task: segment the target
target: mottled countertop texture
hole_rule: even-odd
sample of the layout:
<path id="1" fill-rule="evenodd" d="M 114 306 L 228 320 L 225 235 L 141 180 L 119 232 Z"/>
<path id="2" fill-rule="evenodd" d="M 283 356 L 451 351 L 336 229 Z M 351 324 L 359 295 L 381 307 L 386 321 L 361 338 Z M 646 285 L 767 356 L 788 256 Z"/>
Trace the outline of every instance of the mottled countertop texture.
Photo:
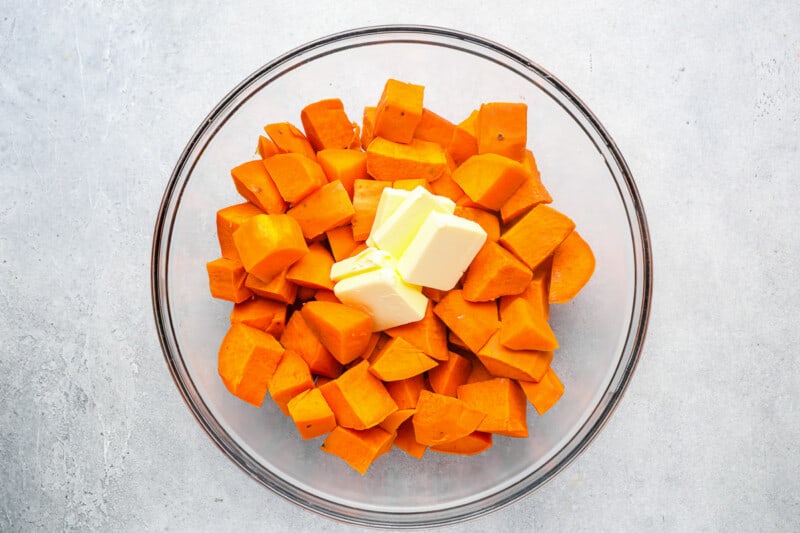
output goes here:
<path id="1" fill-rule="evenodd" d="M 794 1 L 672 2 L 431 2 L 190 2 L 122 1 L 0 2 L 0 468 L 0 531 L 101 530 L 105 531 L 294 530 L 344 531 L 354 529 L 303 510 L 259 486 L 226 458 L 203 432 L 180 397 L 161 355 L 150 304 L 149 263 L 153 224 L 166 181 L 186 141 L 208 111 L 237 82 L 275 56 L 312 39 L 355 26 L 407 22 L 453 27 L 505 43 L 555 73 L 590 106 L 620 146 L 637 180 L 652 234 L 655 269 L 654 299 L 647 342 L 637 372 L 618 409 L 602 433 L 574 463 L 539 491 L 503 510 L 463 526 L 464 530 L 629 531 L 656 530 L 782 531 L 800 529 L 800 282 L 800 4 Z"/>

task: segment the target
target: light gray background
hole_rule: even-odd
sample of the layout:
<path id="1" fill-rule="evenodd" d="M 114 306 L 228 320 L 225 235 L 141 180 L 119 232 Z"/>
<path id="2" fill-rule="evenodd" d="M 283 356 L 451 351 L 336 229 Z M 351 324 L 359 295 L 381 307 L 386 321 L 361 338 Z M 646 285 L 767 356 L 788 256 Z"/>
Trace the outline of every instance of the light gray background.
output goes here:
<path id="1" fill-rule="evenodd" d="M 679 0 L 651 2 L 437 2 L 184 2 L 128 1 L 8 2 L 0 1 L 0 481 L 0 531 L 63 530 L 304 530 L 343 531 L 352 529 L 301 510 L 257 485 L 220 453 L 195 422 L 170 379 L 155 333 L 149 294 L 149 258 L 153 224 L 166 180 L 186 140 L 213 105 L 236 83 L 271 58 L 309 40 L 354 26 L 408 22 L 454 27 L 505 43 L 555 73 L 591 107 L 618 143 L 637 180 L 650 223 L 654 249 L 655 287 L 649 334 L 638 370 L 615 416 L 588 450 L 552 482 L 517 504 L 465 526 L 464 530 L 796 530 L 800 525 L 799 309 L 800 221 L 800 4 L 794 1 L 694 2 Z"/>

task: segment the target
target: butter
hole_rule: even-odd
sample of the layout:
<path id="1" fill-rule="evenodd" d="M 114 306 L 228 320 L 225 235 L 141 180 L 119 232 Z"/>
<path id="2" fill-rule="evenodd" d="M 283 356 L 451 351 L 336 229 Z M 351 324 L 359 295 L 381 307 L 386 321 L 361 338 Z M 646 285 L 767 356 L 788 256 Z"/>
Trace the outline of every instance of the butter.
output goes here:
<path id="1" fill-rule="evenodd" d="M 373 318 L 373 332 L 421 320 L 424 316 L 429 301 L 421 292 L 421 287 L 408 284 L 402 280 L 394 267 L 385 266 L 343 278 L 334 285 L 334 293 L 342 303 L 363 310 Z"/>
<path id="2" fill-rule="evenodd" d="M 441 290 L 449 290 L 453 288 L 470 264 L 487 239 L 487 234 L 480 225 L 473 221 L 450 214 L 438 212 L 433 212 L 428 215 L 403 253 L 398 257 L 397 270 L 406 282 Z"/>
<path id="3" fill-rule="evenodd" d="M 411 191 L 392 188 L 388 187 L 383 190 L 377 207 L 375 216 L 370 234 L 366 241 L 366 245 L 374 247 L 375 243 L 372 237 L 377 230 L 407 197 Z"/>
<path id="4" fill-rule="evenodd" d="M 400 257 L 417 233 L 419 229 L 431 213 L 435 212 L 451 214 L 455 211 L 455 203 L 447 198 L 435 196 L 421 186 L 409 192 L 388 217 L 381 221 L 377 228 L 373 226 L 370 236 L 372 244 L 381 250 L 388 252 L 396 258 Z"/>
<path id="5" fill-rule="evenodd" d="M 373 248 L 369 247 L 352 257 L 347 258 L 333 264 L 331 268 L 330 279 L 335 283 L 345 278 L 378 269 L 384 267 L 394 267 L 395 262 L 393 257 L 389 253 Z"/>

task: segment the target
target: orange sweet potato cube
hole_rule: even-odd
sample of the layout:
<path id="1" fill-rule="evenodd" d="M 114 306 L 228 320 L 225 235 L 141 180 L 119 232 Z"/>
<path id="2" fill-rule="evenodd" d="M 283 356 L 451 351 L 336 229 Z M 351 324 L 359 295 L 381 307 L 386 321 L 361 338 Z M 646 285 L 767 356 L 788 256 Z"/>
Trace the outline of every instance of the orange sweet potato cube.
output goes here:
<path id="1" fill-rule="evenodd" d="M 515 380 L 504 378 L 495 378 L 490 380 L 458 386 L 457 397 L 473 408 L 487 414 L 476 430 L 513 437 L 528 437 L 528 430 L 526 416 L 527 406 L 526 397 L 522 390 Z"/>
<path id="2" fill-rule="evenodd" d="M 454 334 L 458 336 L 472 352 L 477 353 L 500 326 L 497 310 L 497 305 L 494 301 L 472 302 L 465 299 L 462 290 L 450 290 L 439 303 L 434 306 L 434 312 Z"/>
<path id="3" fill-rule="evenodd" d="M 408 144 L 400 144 L 381 137 L 376 137 L 367 148 L 367 172 L 376 180 L 393 182 L 402 179 L 423 179 L 429 182 L 439 179 L 448 169 L 447 161 L 443 147 L 435 143 L 414 139 Z"/>
<path id="4" fill-rule="evenodd" d="M 321 343 L 316 335 L 309 327 L 300 312 L 293 312 L 280 338 L 281 342 L 287 350 L 291 350 L 297 353 L 305 360 L 313 374 L 336 378 L 341 374 L 342 366 Z"/>
<path id="5" fill-rule="evenodd" d="M 289 417 L 288 405 L 289 401 L 302 392 L 314 387 L 314 382 L 308 366 L 301 356 L 291 350 L 286 350 L 276 368 L 270 381 L 269 392 L 273 399 L 285 415 Z"/>
<path id="6" fill-rule="evenodd" d="M 412 420 L 417 441 L 421 444 L 432 446 L 451 442 L 466 436 L 475 431 L 486 415 L 479 411 L 472 408 L 460 399 L 423 390 L 420 394 L 415 413 Z"/>
<path id="7" fill-rule="evenodd" d="M 257 215 L 251 218 L 241 225 L 233 234 L 234 242 L 246 271 L 263 280 L 269 280 L 280 273 L 308 252 L 308 248 L 300 227 L 296 220 L 285 214 L 276 215 Z"/>
<path id="8" fill-rule="evenodd" d="M 314 150 L 318 151 L 328 148 L 348 148 L 356 136 L 354 126 L 345 113 L 342 101 L 337 98 L 319 100 L 304 107 L 301 112 L 301 121 L 307 137 Z"/>
<path id="9" fill-rule="evenodd" d="M 464 277 L 463 284 L 463 296 L 466 301 L 492 301 L 501 296 L 519 294 L 529 285 L 532 279 L 532 270 L 507 250 L 495 242 L 487 242 L 481 249 L 473 260 Z"/>
<path id="10" fill-rule="evenodd" d="M 519 161 L 523 160 L 527 142 L 527 104 L 521 103 L 492 102 L 481 105 L 477 121 L 478 154 L 491 153 L 498 154 Z"/>
<path id="11" fill-rule="evenodd" d="M 306 239 L 313 239 L 332 229 L 350 222 L 355 213 L 350 197 L 341 181 L 334 181 L 323 186 L 310 194 L 288 210 L 287 214 L 297 220 Z"/>
<path id="12" fill-rule="evenodd" d="M 323 344 L 341 364 L 348 364 L 364 353 L 370 342 L 372 335 L 372 318 L 363 311 L 340 303 L 317 301 L 310 301 L 305 303 L 301 311 L 306 322 Z"/>
<path id="13" fill-rule="evenodd" d="M 366 166 L 366 153 L 360 150 L 346 149 L 325 149 L 317 152 L 317 159 L 327 178 L 328 182 L 340 181 L 351 199 L 353 198 L 354 188 L 354 183 L 356 179 L 367 179 L 368 177 Z"/>
<path id="14" fill-rule="evenodd" d="M 423 86 L 403 82 L 389 78 L 386 83 L 377 107 L 374 126 L 374 136 L 384 138 L 397 143 L 410 143 L 414 136 L 415 131 L 422 117 L 424 90 Z"/>
<path id="15" fill-rule="evenodd" d="M 512 159 L 492 153 L 487 153 L 470 157 L 453 172 L 453 179 L 464 191 L 470 200 L 487 209 L 499 211 L 506 201 L 511 197 L 527 178 L 528 172 L 522 164 Z"/>
<path id="16" fill-rule="evenodd" d="M 236 189 L 243 197 L 266 213 L 274 214 L 283 213 L 287 206 L 265 166 L 264 161 L 259 159 L 244 163 L 232 169 L 231 174 Z"/>
<path id="17" fill-rule="evenodd" d="M 286 320 L 287 308 L 286 304 L 272 300 L 256 297 L 254 297 L 234 305 L 230 318 L 231 323 L 239 322 L 256 328 L 271 334 L 278 339 L 284 330 Z"/>
<path id="18" fill-rule="evenodd" d="M 309 252 L 289 267 L 286 277 L 291 282 L 303 287 L 309 287 L 317 289 L 327 289 L 332 290 L 334 285 L 330 278 L 330 270 L 334 262 L 332 255 L 321 243 L 313 243 L 308 248 Z"/>
<path id="19" fill-rule="evenodd" d="M 290 415 L 303 439 L 311 439 L 328 433 L 336 427 L 335 415 L 328 405 L 318 388 L 313 388 L 300 393 L 290 400 L 287 406 Z"/>
<path id="20" fill-rule="evenodd" d="M 221 343 L 218 356 L 218 371 L 226 388 L 237 397 L 257 407 L 261 406 L 276 368 L 284 352 L 284 348 L 268 333 L 240 323 L 233 323 Z"/>
<path id="21" fill-rule="evenodd" d="M 274 155 L 263 162 L 283 199 L 290 204 L 295 204 L 327 183 L 327 179 L 321 167 L 316 161 L 298 153 L 287 153 Z"/>
<path id="22" fill-rule="evenodd" d="M 247 273 L 240 262 L 222 257 L 207 263 L 206 267 L 209 280 L 209 286 L 212 297 L 223 299 L 236 303 L 244 301 L 250 297 L 252 293 L 245 285 Z"/>
<path id="23" fill-rule="evenodd" d="M 369 362 L 362 361 L 320 388 L 322 394 L 335 414 L 338 425 L 355 429 L 365 429 L 373 427 L 379 424 L 389 415 L 398 410 L 398 406 L 389 394 L 382 381 L 369 372 Z"/>
<path id="24" fill-rule="evenodd" d="M 499 242 L 516 256 L 533 269 L 549 257 L 574 229 L 576 225 L 570 218 L 556 210 L 544 204 L 539 204 L 523 216 L 501 235 Z"/>
<path id="25" fill-rule="evenodd" d="M 226 207 L 219 210 L 216 215 L 216 222 L 217 234 L 222 257 L 242 262 L 235 247 L 232 236 L 234 231 L 244 222 L 253 216 L 264 213 L 263 211 L 255 205 L 247 202 Z"/>
<path id="26" fill-rule="evenodd" d="M 364 430 L 355 430 L 337 425 L 322 444 L 321 449 L 344 460 L 347 464 L 363 475 L 374 461 L 378 457 L 390 449 L 393 439 L 393 435 L 379 427 L 375 427 Z"/>
<path id="27" fill-rule="evenodd" d="M 481 431 L 474 431 L 468 435 L 454 441 L 430 447 L 431 451 L 435 452 L 459 455 L 476 455 L 485 451 L 492 446 L 493 441 L 492 434 Z"/>
<path id="28" fill-rule="evenodd" d="M 466 383 L 472 368 L 472 364 L 470 360 L 454 352 L 449 352 L 449 359 L 432 369 L 428 373 L 428 380 L 433 391 L 437 393 L 455 397 L 457 393 L 458 386 Z"/>
<path id="29" fill-rule="evenodd" d="M 502 345 L 499 332 L 496 332 L 477 354 L 479 360 L 494 377 L 507 377 L 513 379 L 532 381 L 540 381 L 547 371 L 553 357 L 553 351 L 519 350 L 512 350 Z"/>
<path id="30" fill-rule="evenodd" d="M 295 153 L 303 155 L 313 160 L 315 157 L 315 152 L 309 141 L 302 132 L 289 122 L 267 124 L 264 129 L 267 134 L 274 143 L 279 153 Z"/>
<path id="31" fill-rule="evenodd" d="M 519 384 L 530 402 L 541 416 L 546 412 L 560 399 L 564 392 L 565 388 L 555 372 L 550 367 L 547 372 L 539 382 L 526 381 L 520 380 Z"/>

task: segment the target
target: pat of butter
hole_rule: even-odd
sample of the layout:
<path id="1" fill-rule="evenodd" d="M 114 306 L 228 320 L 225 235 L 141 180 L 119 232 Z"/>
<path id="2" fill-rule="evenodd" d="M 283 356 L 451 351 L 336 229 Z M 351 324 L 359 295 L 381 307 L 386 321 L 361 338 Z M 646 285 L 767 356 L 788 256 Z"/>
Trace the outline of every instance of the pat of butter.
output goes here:
<path id="1" fill-rule="evenodd" d="M 382 192 L 377 208 L 371 231 L 366 241 L 367 246 L 375 246 L 373 235 L 376 231 L 407 197 L 411 191 L 391 188 L 387 186 Z"/>
<path id="2" fill-rule="evenodd" d="M 480 225 L 473 221 L 450 214 L 435 212 L 429 214 L 404 252 L 398 259 L 397 269 L 405 282 L 441 290 L 449 290 L 453 288 L 470 264 L 487 239 L 487 234 Z"/>
<path id="3" fill-rule="evenodd" d="M 451 214 L 455 211 L 455 203 L 450 199 L 434 195 L 420 186 L 410 192 L 388 217 L 383 220 L 377 228 L 373 227 L 370 237 L 375 247 L 388 252 L 395 257 L 400 257 L 417 233 L 419 229 L 431 213 L 437 212 Z"/>
<path id="4" fill-rule="evenodd" d="M 331 281 L 336 282 L 348 277 L 380 268 L 385 267 L 394 267 L 395 262 L 393 257 L 389 253 L 370 247 L 369 247 L 352 257 L 347 258 L 333 264 L 331 268 L 330 275 Z"/>
<path id="5" fill-rule="evenodd" d="M 393 267 L 381 267 L 344 278 L 337 282 L 334 287 L 334 293 L 342 303 L 362 310 L 371 316 L 373 321 L 373 332 L 421 320 L 424 316 L 429 301 L 421 292 L 421 287 L 411 285 L 403 281 Z"/>

